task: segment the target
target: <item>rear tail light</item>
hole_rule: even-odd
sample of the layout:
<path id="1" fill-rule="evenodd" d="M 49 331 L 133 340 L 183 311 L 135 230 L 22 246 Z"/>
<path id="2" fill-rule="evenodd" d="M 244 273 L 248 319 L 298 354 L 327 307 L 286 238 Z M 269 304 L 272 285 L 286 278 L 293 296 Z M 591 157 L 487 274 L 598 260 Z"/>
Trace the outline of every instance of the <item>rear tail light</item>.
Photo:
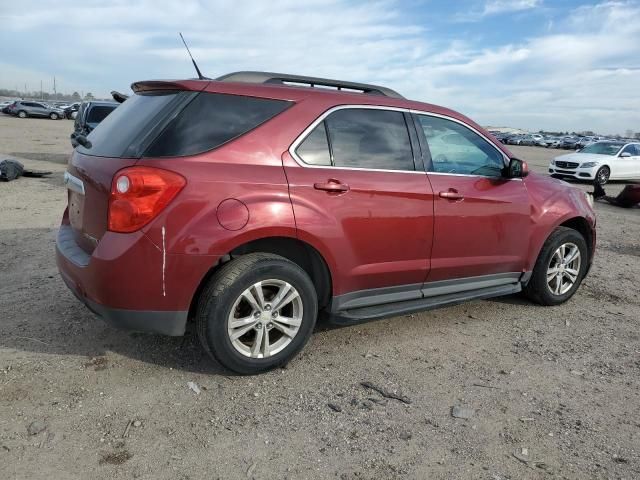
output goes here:
<path id="1" fill-rule="evenodd" d="M 113 178 L 109 200 L 108 221 L 108 230 L 115 232 L 128 233 L 140 229 L 158 215 L 185 186 L 186 180 L 179 174 L 165 170 L 148 167 L 136 166 L 120 170 Z"/>

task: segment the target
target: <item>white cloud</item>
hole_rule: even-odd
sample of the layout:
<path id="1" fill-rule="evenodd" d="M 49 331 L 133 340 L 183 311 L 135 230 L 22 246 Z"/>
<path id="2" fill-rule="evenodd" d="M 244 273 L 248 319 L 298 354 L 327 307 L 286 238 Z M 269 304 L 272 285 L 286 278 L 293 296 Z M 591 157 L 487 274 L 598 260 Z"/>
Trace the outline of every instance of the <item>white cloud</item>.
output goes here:
<path id="1" fill-rule="evenodd" d="M 489 0 L 484 4 L 483 15 L 495 15 L 509 12 L 513 12 L 531 9 L 540 6 L 543 2 L 540 0 Z"/>
<path id="2" fill-rule="evenodd" d="M 616 1 L 581 7 L 553 20 L 542 35 L 492 46 L 462 37 L 449 42 L 417 22 L 401 1 L 354 2 L 346 0 L 297 0 L 247 1 L 234 3 L 190 0 L 170 1 L 86 0 L 82 3 L 59 0 L 54 8 L 44 9 L 36 0 L 5 1 L 1 11 L 0 45 L 10 45 L 13 56 L 1 54 L 0 86 L 9 88 L 55 74 L 69 90 L 90 90 L 103 96 L 113 89 L 126 90 L 132 81 L 148 78 L 191 78 L 195 73 L 176 33 L 182 30 L 204 74 L 213 77 L 235 70 L 270 70 L 385 84 L 410 97 L 455 108 L 483 123 L 506 124 L 533 129 L 550 128 L 566 130 L 595 129 L 607 133 L 640 126 L 640 99 L 634 87 L 640 83 L 640 21 L 639 1 Z M 537 7 L 541 2 L 532 0 L 508 2 L 494 0 L 483 4 L 488 15 Z M 54 27 L 56 35 L 47 34 Z"/>

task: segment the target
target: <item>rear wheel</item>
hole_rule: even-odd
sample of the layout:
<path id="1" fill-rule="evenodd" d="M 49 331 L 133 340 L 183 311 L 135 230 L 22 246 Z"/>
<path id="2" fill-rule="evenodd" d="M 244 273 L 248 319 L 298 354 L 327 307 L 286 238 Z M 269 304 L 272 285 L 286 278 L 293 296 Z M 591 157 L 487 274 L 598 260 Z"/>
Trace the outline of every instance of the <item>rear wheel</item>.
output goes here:
<path id="1" fill-rule="evenodd" d="M 315 289 L 308 275 L 299 266 L 280 256 L 262 253 L 253 253 L 239 257 L 224 265 L 211 279 L 201 295 L 196 312 L 196 322 L 199 338 L 206 351 L 223 366 L 240 374 L 256 374 L 285 364 L 303 348 L 312 333 L 317 315 L 317 299 Z"/>
<path id="2" fill-rule="evenodd" d="M 58 114 L 57 114 L 53 112 L 48 116 L 53 120 L 57 120 L 58 118 Z"/>
<path id="3" fill-rule="evenodd" d="M 531 278 L 524 291 L 529 298 L 542 305 L 557 305 L 563 303 L 573 296 L 580 284 L 585 274 L 588 263 L 588 251 L 586 242 L 583 236 L 575 230 L 565 227 L 558 227 L 549 237 L 545 243 L 536 262 Z"/>
<path id="4" fill-rule="evenodd" d="M 26 112 L 24 111 L 19 111 L 17 115 L 20 118 L 26 118 L 28 116 Z"/>
<path id="5" fill-rule="evenodd" d="M 609 180 L 610 174 L 610 170 L 607 166 L 603 166 L 597 171 L 596 176 L 596 181 L 601 185 L 605 185 Z"/>

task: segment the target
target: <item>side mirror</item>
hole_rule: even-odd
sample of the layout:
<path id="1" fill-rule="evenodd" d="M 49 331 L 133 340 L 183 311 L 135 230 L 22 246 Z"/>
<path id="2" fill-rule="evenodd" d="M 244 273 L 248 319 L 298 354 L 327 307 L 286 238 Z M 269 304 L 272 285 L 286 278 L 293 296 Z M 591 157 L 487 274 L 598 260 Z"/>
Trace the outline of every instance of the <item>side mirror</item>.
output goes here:
<path id="1" fill-rule="evenodd" d="M 630 152 L 624 152 L 619 155 L 620 158 L 627 158 L 632 156 Z"/>
<path id="2" fill-rule="evenodd" d="M 529 173 L 528 164 L 522 160 L 515 158 L 511 158 L 508 167 L 505 168 L 504 172 L 504 176 L 508 178 L 522 178 L 526 177 Z"/>

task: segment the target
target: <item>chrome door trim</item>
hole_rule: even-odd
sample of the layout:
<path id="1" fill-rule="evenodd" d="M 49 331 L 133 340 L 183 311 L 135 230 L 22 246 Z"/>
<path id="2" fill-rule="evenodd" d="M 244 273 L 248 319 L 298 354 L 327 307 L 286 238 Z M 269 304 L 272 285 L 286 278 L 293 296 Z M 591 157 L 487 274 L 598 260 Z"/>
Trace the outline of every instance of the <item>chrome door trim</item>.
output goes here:
<path id="1" fill-rule="evenodd" d="M 509 165 L 509 159 L 505 153 L 494 144 L 489 138 L 473 127 L 455 118 L 449 116 L 416 109 L 386 106 L 349 104 L 335 106 L 325 111 L 317 118 L 293 141 L 288 150 L 289 153 L 299 166 L 306 168 L 327 168 L 341 170 L 349 170 L 394 173 L 408 173 L 450 175 L 490 178 L 502 178 L 483 175 L 453 174 L 410 170 L 371 169 L 367 168 L 347 167 L 338 167 L 330 165 L 313 165 L 305 163 L 296 153 L 297 148 L 315 128 L 331 114 L 336 111 L 347 109 L 361 109 L 384 110 L 419 115 L 427 115 L 441 118 L 455 122 L 469 129 L 478 135 L 490 144 L 496 151 L 502 155 L 505 166 Z M 521 179 L 504 179 L 507 180 L 523 180 Z"/>

